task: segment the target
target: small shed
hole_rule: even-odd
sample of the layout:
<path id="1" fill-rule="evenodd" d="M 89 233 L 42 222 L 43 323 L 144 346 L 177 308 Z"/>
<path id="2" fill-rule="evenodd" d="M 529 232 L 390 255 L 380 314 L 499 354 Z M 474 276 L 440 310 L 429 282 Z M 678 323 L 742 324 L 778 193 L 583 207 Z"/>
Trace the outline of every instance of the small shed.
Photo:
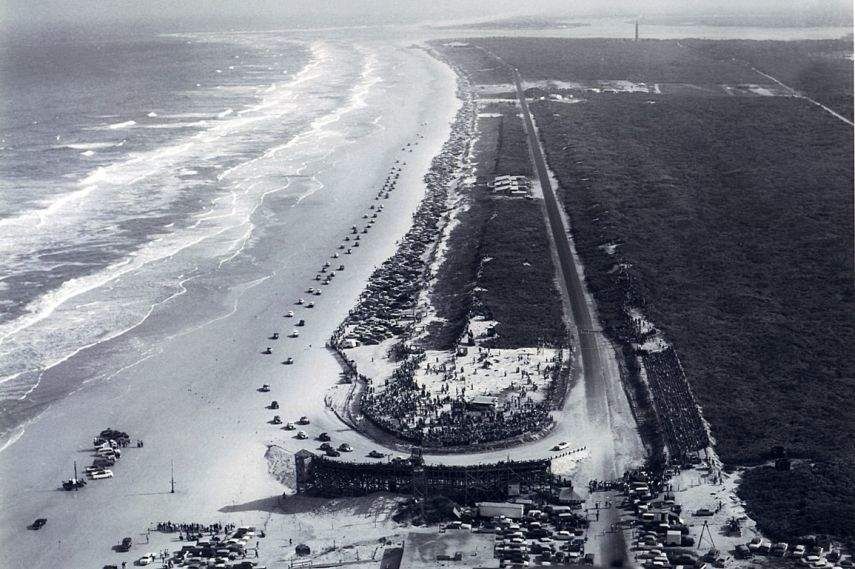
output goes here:
<path id="1" fill-rule="evenodd" d="M 498 406 L 498 397 L 478 395 L 471 398 L 467 404 L 470 410 L 482 412 L 494 412 Z"/>
<path id="2" fill-rule="evenodd" d="M 579 508 L 585 500 L 576 492 L 571 488 L 563 488 L 559 491 L 558 500 L 559 504 L 567 505 L 569 506 Z"/>
<path id="3" fill-rule="evenodd" d="M 678 530 L 668 530 L 666 534 L 665 541 L 665 546 L 680 546 L 682 539 L 682 533 Z"/>

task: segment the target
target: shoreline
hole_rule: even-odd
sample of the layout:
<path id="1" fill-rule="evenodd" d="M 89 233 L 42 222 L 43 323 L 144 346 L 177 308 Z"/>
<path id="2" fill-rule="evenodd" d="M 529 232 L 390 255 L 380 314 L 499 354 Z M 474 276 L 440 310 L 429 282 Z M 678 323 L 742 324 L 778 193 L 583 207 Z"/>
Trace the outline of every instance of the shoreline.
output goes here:
<path id="1" fill-rule="evenodd" d="M 303 414 L 311 418 L 310 432 L 339 430 L 344 426 L 324 408 L 323 393 L 338 378 L 337 364 L 322 345 L 358 294 L 372 267 L 394 251 L 394 240 L 404 233 L 423 189 L 422 174 L 449 134 L 442 117 L 452 117 L 458 105 L 453 88 L 454 74 L 433 59 L 389 43 L 369 47 L 383 54 L 383 82 L 372 86 L 365 107 L 356 108 L 332 126 L 341 129 L 360 119 L 366 125 L 335 154 L 336 162 L 311 165 L 324 188 L 308 196 L 273 195 L 266 198 L 252 241 L 243 256 L 223 267 L 231 279 L 196 279 L 170 310 L 156 313 L 133 334 L 137 342 L 170 339 L 152 346 L 152 356 L 106 380 L 93 381 L 42 412 L 0 456 L 0 477 L 16 482 L 5 486 L 0 540 L 11 545 L 0 554 L 0 565 L 87 566 L 117 558 L 132 561 L 109 550 L 124 535 L 135 535 L 158 520 L 211 521 L 267 526 L 269 536 L 296 536 L 299 531 L 293 516 L 270 516 L 270 500 L 287 489 L 271 472 L 267 452 L 272 445 L 290 452 L 291 435 L 266 423 L 273 414 L 265 408 L 271 398 L 279 399 L 281 415 L 290 421 Z M 313 275 L 370 203 L 395 159 L 406 160 L 397 185 L 376 225 L 353 255 L 342 260 L 347 270 L 316 299 L 318 306 L 305 312 L 306 323 L 299 338 L 284 338 L 292 323 L 281 317 L 312 282 Z M 85 466 L 91 434 L 111 425 L 145 441 L 145 448 L 131 451 L 115 466 L 116 478 L 91 483 L 83 491 L 70 494 L 52 489 L 70 475 L 73 459 Z M 294 356 L 294 365 L 283 367 L 278 359 L 258 354 L 267 343 Z M 36 517 L 47 517 L 49 524 L 37 533 L 22 529 Z M 170 460 L 175 464 L 176 494 L 169 493 Z M 264 338 L 278 328 L 284 337 L 275 344 Z M 264 382 L 273 389 L 267 398 L 255 390 Z M 385 102 L 391 96 L 403 102 L 392 109 Z M 42 547 L 59 537 L 63 547 Z M 403 154 L 402 148 L 415 141 L 422 143 Z M 369 134 L 368 144 L 353 144 Z M 133 548 L 134 560 L 143 546 Z"/>

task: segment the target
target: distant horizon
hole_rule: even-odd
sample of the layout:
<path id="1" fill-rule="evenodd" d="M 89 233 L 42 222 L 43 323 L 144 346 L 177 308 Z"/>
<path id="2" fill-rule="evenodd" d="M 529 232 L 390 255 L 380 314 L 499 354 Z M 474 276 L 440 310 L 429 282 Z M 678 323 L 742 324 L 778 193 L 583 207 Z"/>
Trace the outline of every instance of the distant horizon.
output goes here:
<path id="1" fill-rule="evenodd" d="M 611 17 L 627 17 L 645 19 L 691 19 L 716 17 L 777 18 L 795 22 L 803 22 L 801 26 L 846 26 L 852 24 L 853 13 L 851 3 L 845 2 L 753 2 L 750 6 L 728 0 L 721 2 L 698 1 L 685 3 L 666 2 L 646 2 L 643 7 L 636 3 L 610 2 L 606 6 L 579 2 L 572 11 L 554 2 L 543 0 L 531 2 L 523 9 L 517 9 L 518 4 L 500 0 L 493 2 L 449 2 L 442 0 L 426 5 L 386 0 L 366 0 L 345 5 L 327 0 L 318 7 L 299 2 L 283 3 L 261 0 L 250 11 L 237 4 L 222 3 L 216 12 L 212 12 L 209 5 L 195 1 L 184 2 L 176 9 L 161 2 L 150 2 L 143 6 L 125 6 L 118 10 L 101 2 L 86 1 L 74 3 L 75 9 L 67 10 L 70 3 L 44 0 L 37 5 L 19 0 L 6 0 L 0 8 L 0 29 L 11 33 L 20 32 L 33 34 L 63 30 L 89 30 L 106 35 L 157 30 L 166 32 L 197 31 L 301 29 L 374 27 L 379 26 L 413 26 L 467 24 L 515 18 L 553 18 L 565 20 Z"/>

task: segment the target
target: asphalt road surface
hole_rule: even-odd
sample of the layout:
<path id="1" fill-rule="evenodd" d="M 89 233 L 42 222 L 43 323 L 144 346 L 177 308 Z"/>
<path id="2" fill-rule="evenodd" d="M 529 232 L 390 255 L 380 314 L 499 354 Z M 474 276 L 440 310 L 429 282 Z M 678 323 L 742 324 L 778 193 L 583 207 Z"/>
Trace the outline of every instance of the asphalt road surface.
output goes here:
<path id="1" fill-rule="evenodd" d="M 566 225 L 560 211 L 537 133 L 535 129 L 518 70 L 513 69 L 513 77 L 534 167 L 541 186 L 550 227 L 557 250 L 560 267 L 569 296 L 572 314 L 577 328 L 583 369 L 586 379 L 586 394 L 590 412 L 595 413 L 604 401 L 608 402 L 606 369 L 610 367 L 607 358 L 615 358 L 610 349 L 600 349 L 609 345 L 596 325 L 597 319 L 585 295 L 585 289 L 580 276 L 580 265 L 571 248 Z M 621 531 L 609 531 L 611 524 L 618 521 L 613 510 L 603 510 L 603 514 L 607 516 L 608 521 L 603 528 L 597 528 L 601 533 L 597 536 L 600 545 L 599 558 L 610 562 L 619 559 L 626 561 L 624 539 Z M 621 474 L 616 463 L 612 462 L 602 474 L 604 478 L 615 478 Z M 608 419 L 612 413 L 605 412 L 604 419 Z M 621 379 L 612 377 L 612 381 Z"/>

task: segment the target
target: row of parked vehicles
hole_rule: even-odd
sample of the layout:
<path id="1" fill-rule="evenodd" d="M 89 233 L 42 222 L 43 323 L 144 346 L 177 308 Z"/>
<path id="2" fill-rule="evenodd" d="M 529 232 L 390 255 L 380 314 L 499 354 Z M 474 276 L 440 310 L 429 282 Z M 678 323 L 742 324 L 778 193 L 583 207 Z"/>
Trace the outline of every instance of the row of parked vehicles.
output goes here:
<path id="1" fill-rule="evenodd" d="M 249 526 L 237 527 L 232 533 L 222 536 L 217 535 L 198 539 L 195 544 L 185 543 L 180 550 L 174 551 L 167 560 L 164 555 L 151 553 L 144 555 L 133 563 L 138 566 L 145 566 L 154 563 L 160 559 L 170 566 L 183 567 L 189 569 L 218 568 L 241 569 L 265 569 L 256 562 L 245 559 L 251 542 L 257 539 L 256 528 Z M 113 548 L 119 552 L 128 552 L 134 543 L 130 537 L 125 537 Z M 117 569 L 116 565 L 106 565 L 103 569 Z"/>
<path id="2" fill-rule="evenodd" d="M 87 480 L 103 480 L 114 476 L 111 468 L 122 456 L 122 448 L 130 445 L 130 437 L 127 433 L 107 428 L 93 439 L 94 451 L 94 458 L 92 464 L 84 469 L 83 473 L 86 478 L 79 478 L 76 460 L 74 464 L 74 477 L 62 482 L 62 488 L 67 491 L 83 489 L 86 485 Z M 138 441 L 137 445 L 142 447 L 142 442 Z"/>
<path id="3" fill-rule="evenodd" d="M 513 520 L 503 517 L 499 518 L 495 530 L 497 537 L 494 553 L 502 566 L 525 564 L 534 558 L 540 563 L 550 564 L 554 563 L 587 564 L 592 565 L 595 558 L 594 554 L 585 552 L 586 537 L 584 529 L 574 527 L 573 531 L 556 529 L 550 521 L 550 516 L 539 510 L 531 509 L 522 520 Z"/>
<path id="4" fill-rule="evenodd" d="M 295 438 L 299 440 L 307 440 L 309 437 L 305 430 L 297 430 L 298 425 L 303 426 L 310 424 L 310 420 L 305 416 L 300 417 L 296 422 L 285 422 L 284 425 L 280 415 L 274 415 L 269 424 L 278 425 L 283 425 L 283 430 L 291 431 L 296 430 Z M 342 452 L 353 452 L 352 446 L 347 443 L 342 443 L 336 449 L 330 444 L 331 438 L 327 432 L 321 432 L 316 439 L 322 443 L 319 448 L 329 457 L 336 457 L 340 456 Z M 385 457 L 385 454 L 375 450 L 373 450 L 367 455 L 371 458 L 379 459 Z M 272 400 L 266 407 L 271 410 L 278 410 L 280 406 L 277 400 Z M 262 393 L 267 393 L 271 391 L 270 384 L 264 384 L 256 390 Z"/>

